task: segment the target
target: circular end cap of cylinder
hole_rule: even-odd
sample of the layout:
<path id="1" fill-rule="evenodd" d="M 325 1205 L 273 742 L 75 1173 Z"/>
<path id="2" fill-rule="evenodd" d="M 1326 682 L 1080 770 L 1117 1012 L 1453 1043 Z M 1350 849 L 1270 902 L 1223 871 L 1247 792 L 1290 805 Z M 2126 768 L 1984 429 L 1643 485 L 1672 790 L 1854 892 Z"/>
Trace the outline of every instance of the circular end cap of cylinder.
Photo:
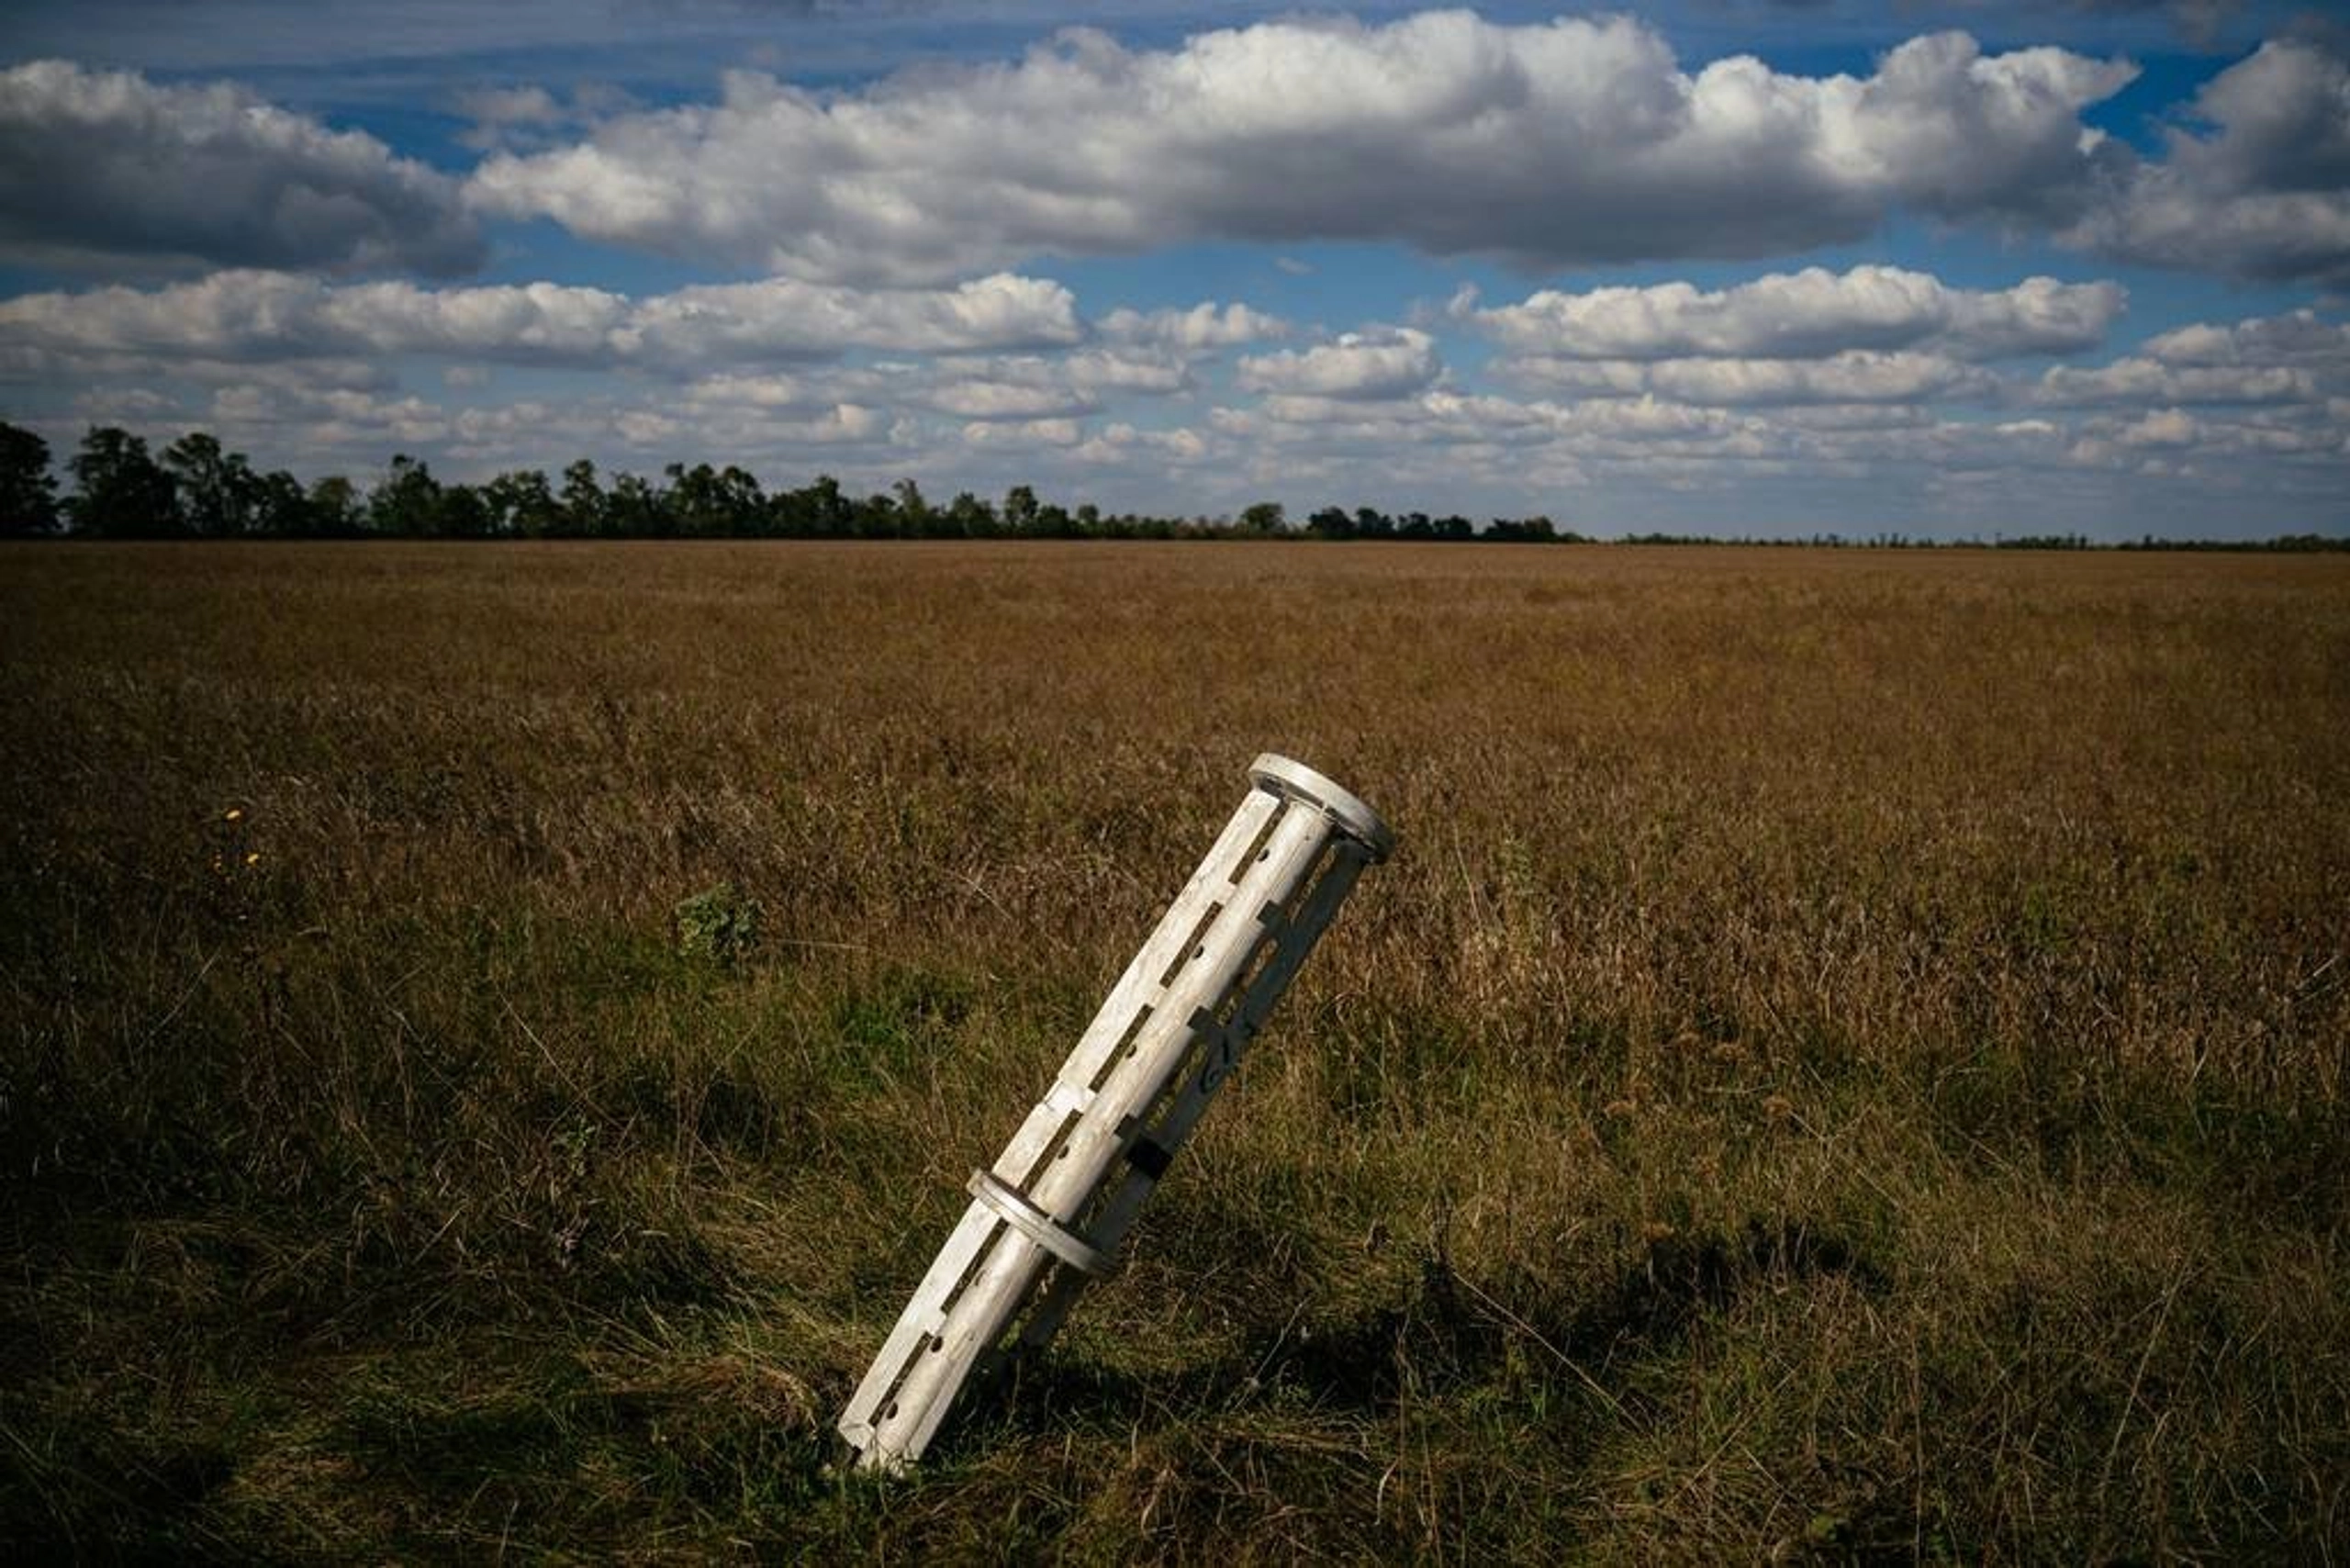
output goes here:
<path id="1" fill-rule="evenodd" d="M 1393 850 L 1396 835 L 1380 815 L 1363 801 L 1313 768 L 1277 754 L 1260 754 L 1250 767 L 1250 778 L 1259 786 L 1284 798 L 1315 807 L 1366 849 L 1372 861 L 1384 860 Z"/>

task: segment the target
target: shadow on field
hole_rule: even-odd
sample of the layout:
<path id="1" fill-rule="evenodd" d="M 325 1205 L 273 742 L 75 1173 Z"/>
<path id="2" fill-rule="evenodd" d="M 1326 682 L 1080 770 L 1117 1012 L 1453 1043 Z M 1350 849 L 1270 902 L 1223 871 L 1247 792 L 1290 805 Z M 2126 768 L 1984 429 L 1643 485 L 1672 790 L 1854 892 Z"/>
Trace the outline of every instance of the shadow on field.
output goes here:
<path id="1" fill-rule="evenodd" d="M 1561 1376 L 1594 1386 L 1610 1366 L 1669 1351 L 1701 1316 L 1725 1308 L 1745 1292 L 1837 1275 L 1874 1295 L 1888 1283 L 1882 1271 L 1841 1237 L 1801 1223 L 1751 1221 L 1737 1234 L 1652 1240 L 1642 1258 L 1597 1292 L 1574 1301 L 1503 1300 L 1457 1271 L 1441 1250 L 1429 1256 L 1405 1299 L 1303 1334 L 1288 1327 L 1266 1328 L 1215 1361 L 1156 1376 L 1129 1374 L 1062 1356 L 1020 1368 L 1005 1399 L 1005 1419 L 1032 1430 L 1074 1412 L 1231 1406 L 1276 1389 L 1292 1389 L 1324 1409 L 1373 1416 L 1390 1413 L 1408 1395 L 1438 1394 L 1487 1383 L 1503 1375 L 1513 1354 L 1556 1365 Z"/>
<path id="2" fill-rule="evenodd" d="M 1512 1339 L 1590 1372 L 1623 1359 L 1651 1355 L 1672 1348 L 1700 1314 L 1723 1308 L 1746 1288 L 1840 1273 L 1874 1291 L 1883 1281 L 1842 1239 L 1796 1224 L 1769 1228 L 1751 1221 L 1741 1235 L 1689 1239 L 1675 1237 L 1651 1243 L 1644 1259 L 1582 1305 L 1550 1312 L 1517 1308 L 1482 1291 L 1439 1255 L 1427 1260 L 1413 1300 L 1372 1313 L 1295 1346 L 1267 1346 L 1255 1376 L 1261 1384 L 1292 1383 L 1328 1405 L 1375 1414 L 1389 1410 L 1408 1388 L 1438 1391 L 1484 1383 L 1501 1369 Z"/>

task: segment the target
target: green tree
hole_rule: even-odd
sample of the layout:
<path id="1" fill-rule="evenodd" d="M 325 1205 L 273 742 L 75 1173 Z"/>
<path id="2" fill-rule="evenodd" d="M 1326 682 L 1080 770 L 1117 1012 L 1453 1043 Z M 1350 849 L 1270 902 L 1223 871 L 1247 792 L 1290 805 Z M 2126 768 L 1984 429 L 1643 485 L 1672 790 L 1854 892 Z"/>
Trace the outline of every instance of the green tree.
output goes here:
<path id="1" fill-rule="evenodd" d="M 969 537 L 988 537 L 997 532 L 997 520 L 994 509 L 986 501 L 968 490 L 957 493 L 945 512 L 952 532 Z"/>
<path id="2" fill-rule="evenodd" d="M 480 488 L 464 484 L 443 486 L 432 516 L 431 532 L 436 536 L 476 539 L 490 537 L 496 530 L 496 519 Z"/>
<path id="3" fill-rule="evenodd" d="M 718 474 L 719 495 L 727 521 L 726 532 L 733 536 L 755 535 L 765 532 L 767 514 L 767 499 L 761 484 L 755 474 L 738 465 L 729 465 Z"/>
<path id="4" fill-rule="evenodd" d="M 938 532 L 937 515 L 913 478 L 904 477 L 896 482 L 892 488 L 898 533 L 905 537 L 929 537 Z"/>
<path id="5" fill-rule="evenodd" d="M 257 481 L 243 454 L 225 451 L 217 438 L 205 431 L 190 431 L 174 442 L 162 453 L 162 465 L 175 479 L 181 516 L 188 531 L 204 537 L 229 537 L 250 531 L 257 497 Z"/>
<path id="6" fill-rule="evenodd" d="M 722 472 L 704 462 L 689 469 L 679 464 L 669 465 L 666 470 L 670 482 L 666 498 L 678 533 L 689 537 L 738 537 L 755 531 L 765 507 L 756 477 L 738 466 L 731 465 Z"/>
<path id="7" fill-rule="evenodd" d="M 1017 533 L 1032 533 L 1037 530 L 1041 510 L 1035 490 L 1027 485 L 1017 485 L 1008 489 L 1002 507 L 1002 522 L 1008 531 Z"/>
<path id="8" fill-rule="evenodd" d="M 271 536 L 290 537 L 308 535 L 319 532 L 311 513 L 309 499 L 298 479 L 287 471 L 276 470 L 253 476 L 251 482 L 251 505 L 247 521 L 248 531 Z"/>
<path id="9" fill-rule="evenodd" d="M 809 485 L 796 489 L 778 490 L 767 504 L 768 532 L 780 537 L 834 537 L 847 532 L 850 505 L 834 478 L 822 474 Z"/>
<path id="10" fill-rule="evenodd" d="M 723 532 L 725 521 L 715 470 L 706 461 L 688 469 L 683 464 L 672 462 L 665 466 L 666 506 L 677 532 L 684 537 L 708 537 Z"/>
<path id="11" fill-rule="evenodd" d="M 404 454 L 395 454 L 385 476 L 367 497 L 366 512 L 368 526 L 375 533 L 396 537 L 426 537 L 440 532 L 442 488 L 425 462 Z"/>
<path id="12" fill-rule="evenodd" d="M 1249 532 L 1260 533 L 1273 533 L 1282 532 L 1286 527 L 1286 513 L 1282 503 L 1276 501 L 1260 501 L 1245 508 L 1240 519 L 1241 526 Z"/>
<path id="13" fill-rule="evenodd" d="M 565 468 L 561 494 L 562 532 L 574 537 L 593 537 L 607 532 L 607 497 L 601 487 L 594 463 L 582 457 Z"/>
<path id="14" fill-rule="evenodd" d="M 481 496 L 488 513 L 491 532 L 534 538 L 563 532 L 564 508 L 556 501 L 544 473 L 537 469 L 520 469 L 499 474 L 481 487 Z"/>
<path id="15" fill-rule="evenodd" d="M 75 531 L 100 537 L 167 537 L 183 532 L 173 477 L 154 461 L 144 440 L 116 427 L 92 427 L 69 465 L 77 487 L 65 508 Z"/>
<path id="16" fill-rule="evenodd" d="M 675 532 L 674 519 L 665 494 L 645 478 L 632 473 L 622 472 L 615 476 L 604 507 L 606 532 L 621 537 L 639 538 L 666 538 Z"/>
<path id="17" fill-rule="evenodd" d="M 15 535 L 44 534 L 56 529 L 58 511 L 49 446 L 36 432 L 0 421 L 0 533 Z"/>
<path id="18" fill-rule="evenodd" d="M 852 529 L 855 535 L 860 538 L 890 538 L 901 536 L 901 532 L 896 500 L 890 494 L 875 493 L 854 504 Z"/>
<path id="19" fill-rule="evenodd" d="M 1481 537 L 1487 543 L 1554 543 L 1559 537 L 1553 521 L 1546 514 L 1522 519 L 1494 518 Z"/>
<path id="20" fill-rule="evenodd" d="M 365 508 L 357 488 L 348 477 L 339 475 L 325 476 L 313 483 L 307 498 L 308 524 L 306 532 L 328 537 L 345 537 L 361 532 L 365 520 Z"/>

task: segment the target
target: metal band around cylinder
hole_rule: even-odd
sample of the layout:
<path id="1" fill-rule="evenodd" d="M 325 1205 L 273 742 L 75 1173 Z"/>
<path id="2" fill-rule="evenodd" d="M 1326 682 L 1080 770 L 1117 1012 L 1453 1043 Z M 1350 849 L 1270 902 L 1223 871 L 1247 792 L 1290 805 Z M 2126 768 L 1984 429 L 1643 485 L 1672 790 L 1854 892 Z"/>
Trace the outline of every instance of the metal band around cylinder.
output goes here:
<path id="1" fill-rule="evenodd" d="M 1010 1226 L 1075 1269 L 1090 1276 L 1102 1276 L 1112 1267 L 1112 1260 L 985 1170 L 975 1170 L 966 1187 L 972 1196 L 988 1204 Z"/>
<path id="2" fill-rule="evenodd" d="M 1363 847 L 1373 863 L 1383 860 L 1393 852 L 1396 839 L 1393 829 L 1365 801 L 1315 769 L 1279 754 L 1259 754 L 1248 769 L 1252 781 L 1278 795 L 1315 808 Z"/>

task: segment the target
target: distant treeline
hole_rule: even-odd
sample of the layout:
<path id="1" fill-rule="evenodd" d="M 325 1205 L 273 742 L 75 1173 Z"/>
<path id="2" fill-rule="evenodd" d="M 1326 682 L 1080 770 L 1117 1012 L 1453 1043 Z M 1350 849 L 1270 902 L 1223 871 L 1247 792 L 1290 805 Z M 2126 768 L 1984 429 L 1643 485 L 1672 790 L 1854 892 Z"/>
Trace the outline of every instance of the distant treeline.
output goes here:
<path id="1" fill-rule="evenodd" d="M 1105 512 L 1090 503 L 1069 508 L 1041 498 L 1030 486 L 1013 486 L 997 503 L 966 490 L 935 503 L 909 477 L 884 492 L 856 498 L 826 475 L 800 487 L 769 491 L 743 466 L 669 464 L 657 480 L 622 470 L 606 478 L 584 457 L 551 480 L 543 469 L 514 469 L 478 485 L 440 481 L 423 460 L 398 454 L 370 487 L 333 475 L 306 485 L 286 470 L 261 471 L 207 432 L 190 431 L 154 454 L 142 438 L 115 427 L 92 427 L 67 465 L 73 488 L 61 498 L 48 444 L 37 433 L 0 421 L 0 533 L 93 538 L 771 539 L 1181 539 L 1297 537 L 1337 539 L 1584 544 L 1597 542 L 1541 516 L 1490 519 L 1481 526 L 1465 516 L 1325 507 L 1294 524 L 1281 502 L 1259 501 L 1231 519 Z M 1910 548 L 1958 545 L 2078 550 L 2099 548 L 2274 551 L 2350 551 L 2350 538 L 2301 534 L 2259 542 L 2143 541 L 2109 547 L 2076 534 L 1940 542 L 1882 532 L 1863 537 L 1824 532 L 1803 537 L 1755 538 L 1652 533 L 1624 536 L 1620 543 L 1690 545 L 1754 544 Z"/>

